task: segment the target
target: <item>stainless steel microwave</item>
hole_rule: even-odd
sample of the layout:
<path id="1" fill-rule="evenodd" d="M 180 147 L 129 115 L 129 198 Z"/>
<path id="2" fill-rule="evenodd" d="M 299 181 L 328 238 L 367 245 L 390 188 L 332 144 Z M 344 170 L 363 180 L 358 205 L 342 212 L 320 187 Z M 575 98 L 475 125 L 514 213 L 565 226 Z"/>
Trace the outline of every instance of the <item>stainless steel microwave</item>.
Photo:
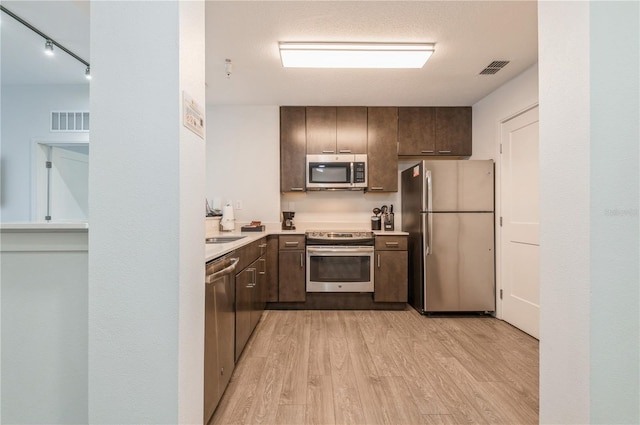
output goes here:
<path id="1" fill-rule="evenodd" d="M 367 154 L 324 154 L 322 155 L 306 155 L 306 189 L 311 190 L 364 190 L 367 186 Z"/>

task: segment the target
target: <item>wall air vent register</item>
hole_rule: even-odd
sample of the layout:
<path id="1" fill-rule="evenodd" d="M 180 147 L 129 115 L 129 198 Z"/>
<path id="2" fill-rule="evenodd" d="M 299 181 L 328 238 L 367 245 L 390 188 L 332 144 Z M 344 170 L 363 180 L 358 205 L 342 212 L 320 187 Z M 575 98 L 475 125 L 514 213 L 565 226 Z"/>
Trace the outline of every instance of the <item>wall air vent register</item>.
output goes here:
<path id="1" fill-rule="evenodd" d="M 479 73 L 479 75 L 491 75 L 495 74 L 507 65 L 510 61 L 498 60 L 494 61 L 492 61 L 488 66 Z"/>
<path id="2" fill-rule="evenodd" d="M 52 132 L 89 132 L 90 116 L 88 111 L 51 111 L 50 130 Z"/>

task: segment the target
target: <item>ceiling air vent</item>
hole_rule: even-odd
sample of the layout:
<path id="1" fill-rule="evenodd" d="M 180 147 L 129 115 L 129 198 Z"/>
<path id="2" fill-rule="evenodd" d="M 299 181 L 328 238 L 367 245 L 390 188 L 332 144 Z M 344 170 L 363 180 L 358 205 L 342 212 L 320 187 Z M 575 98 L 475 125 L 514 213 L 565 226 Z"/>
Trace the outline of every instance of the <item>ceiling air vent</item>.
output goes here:
<path id="1" fill-rule="evenodd" d="M 51 111 L 51 121 L 50 132 L 88 132 L 89 130 L 90 116 L 88 112 Z"/>
<path id="2" fill-rule="evenodd" d="M 509 63 L 509 61 L 493 61 L 484 69 L 478 74 L 483 75 L 491 75 L 495 74 Z"/>

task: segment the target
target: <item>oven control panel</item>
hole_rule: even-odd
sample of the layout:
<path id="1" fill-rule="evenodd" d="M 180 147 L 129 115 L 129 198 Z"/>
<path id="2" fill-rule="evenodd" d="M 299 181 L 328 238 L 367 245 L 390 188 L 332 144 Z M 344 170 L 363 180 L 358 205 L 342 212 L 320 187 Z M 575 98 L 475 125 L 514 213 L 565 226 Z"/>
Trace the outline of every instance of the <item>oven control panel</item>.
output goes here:
<path id="1" fill-rule="evenodd" d="M 367 245 L 373 244 L 374 240 L 374 236 L 373 232 L 367 231 L 331 231 L 311 230 L 306 233 L 306 239 L 308 244 L 319 244 L 342 245 L 358 244 Z"/>

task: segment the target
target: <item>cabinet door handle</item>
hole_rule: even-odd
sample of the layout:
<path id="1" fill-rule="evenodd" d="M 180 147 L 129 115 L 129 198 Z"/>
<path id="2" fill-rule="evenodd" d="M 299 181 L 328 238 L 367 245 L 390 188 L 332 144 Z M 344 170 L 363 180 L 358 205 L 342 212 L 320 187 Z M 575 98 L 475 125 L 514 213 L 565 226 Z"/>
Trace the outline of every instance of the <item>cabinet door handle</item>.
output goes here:
<path id="1" fill-rule="evenodd" d="M 422 150 L 421 153 L 434 153 L 434 151 L 432 150 Z"/>
<path id="2" fill-rule="evenodd" d="M 303 268 L 304 268 L 304 255 L 302 252 L 300 255 L 300 267 Z"/>
<path id="3" fill-rule="evenodd" d="M 338 151 L 340 152 L 338 153 L 351 153 L 351 149 L 342 149 Z"/>
<path id="4" fill-rule="evenodd" d="M 260 243 L 259 248 L 263 248 L 267 247 L 267 246 L 266 242 L 265 244 L 261 244 Z"/>
<path id="5" fill-rule="evenodd" d="M 325 154 L 331 154 L 336 152 L 333 150 L 323 150 L 322 153 Z"/>
<path id="6" fill-rule="evenodd" d="M 256 268 L 250 268 L 249 271 L 252 272 L 252 282 L 250 282 L 251 287 L 255 286 L 255 285 L 257 281 L 256 272 L 257 272 Z"/>
<path id="7" fill-rule="evenodd" d="M 300 242 L 291 242 L 287 241 L 286 243 L 285 241 L 285 246 L 288 247 L 297 247 L 299 243 Z"/>
<path id="8" fill-rule="evenodd" d="M 377 267 L 380 268 L 380 254 L 378 254 L 377 257 Z"/>
<path id="9" fill-rule="evenodd" d="M 453 151 L 449 150 L 440 150 L 437 152 L 442 153 L 450 153 Z"/>
<path id="10" fill-rule="evenodd" d="M 369 190 L 382 190 L 385 188 L 381 187 L 370 187 Z"/>
<path id="11" fill-rule="evenodd" d="M 397 247 L 399 246 L 399 242 L 385 242 L 385 245 L 389 247 Z"/>
<path id="12" fill-rule="evenodd" d="M 300 187 L 294 187 L 290 188 L 290 191 L 304 191 L 304 188 Z"/>
<path id="13" fill-rule="evenodd" d="M 261 275 L 265 275 L 266 273 L 266 259 L 261 258 L 261 259 L 258 260 L 262 263 L 262 271 L 258 272 Z"/>

